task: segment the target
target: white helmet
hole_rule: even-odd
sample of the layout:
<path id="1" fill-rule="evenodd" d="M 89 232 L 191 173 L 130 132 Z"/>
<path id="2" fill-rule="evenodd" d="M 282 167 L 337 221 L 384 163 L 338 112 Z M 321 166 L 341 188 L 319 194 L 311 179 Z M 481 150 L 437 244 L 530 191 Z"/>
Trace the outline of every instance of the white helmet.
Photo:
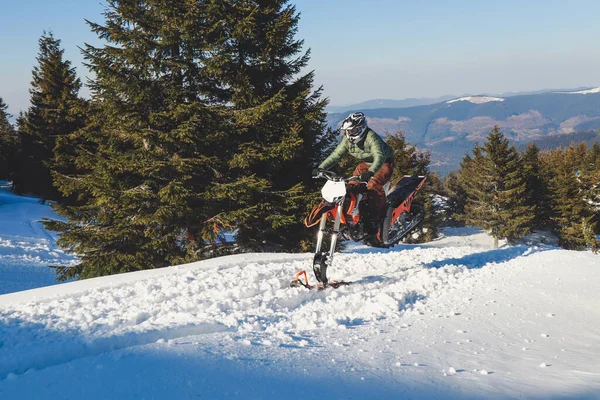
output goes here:
<path id="1" fill-rule="evenodd" d="M 356 112 L 349 115 L 342 123 L 341 129 L 349 141 L 350 143 L 354 144 L 362 140 L 365 136 L 367 132 L 367 124 L 365 116 L 362 112 Z"/>

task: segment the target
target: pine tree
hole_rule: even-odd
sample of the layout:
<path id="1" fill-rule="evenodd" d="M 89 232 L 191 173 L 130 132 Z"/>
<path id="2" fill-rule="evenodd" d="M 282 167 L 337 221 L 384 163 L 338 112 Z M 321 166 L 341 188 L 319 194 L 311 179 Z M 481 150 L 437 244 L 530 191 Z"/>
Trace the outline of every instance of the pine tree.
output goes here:
<path id="1" fill-rule="evenodd" d="M 541 167 L 539 157 L 539 150 L 535 144 L 531 142 L 522 156 L 523 170 L 523 175 L 527 187 L 525 204 L 535 211 L 534 218 L 531 222 L 531 227 L 533 230 L 550 228 L 551 223 L 551 203 L 548 192 L 547 181 L 543 175 L 544 173 Z"/>
<path id="2" fill-rule="evenodd" d="M 461 162 L 459 172 L 458 188 L 457 192 L 464 195 L 462 205 L 462 212 L 458 215 L 459 219 L 467 223 L 473 223 L 473 221 L 484 217 L 489 214 L 489 206 L 491 199 L 487 196 L 488 188 L 487 181 L 483 179 L 482 173 L 482 169 L 486 161 L 484 155 L 484 150 L 477 142 L 472 150 L 473 156 L 466 153 Z"/>
<path id="3" fill-rule="evenodd" d="M 503 135 L 496 125 L 489 135 L 483 147 L 476 146 L 473 152 L 474 157 L 466 160 L 466 174 L 464 182 L 468 198 L 465 207 L 467 223 L 484 228 L 489 231 L 494 240 L 494 247 L 498 247 L 498 239 L 505 238 L 512 241 L 526 234 L 534 217 L 534 208 L 525 204 L 527 187 L 523 175 L 522 165 L 516 150 Z"/>
<path id="4" fill-rule="evenodd" d="M 14 167 L 14 163 L 16 159 L 17 143 L 17 139 L 15 129 L 9 120 L 10 116 L 6 111 L 8 107 L 4 102 L 2 98 L 0 98 L 0 179 L 10 179 Z"/>
<path id="5" fill-rule="evenodd" d="M 437 175 L 432 172 L 427 172 L 428 177 L 425 184 L 415 199 L 416 205 L 420 204 L 423 208 L 424 212 L 424 218 L 420 228 L 419 242 L 428 242 L 438 237 L 439 233 L 438 227 L 442 225 L 445 215 L 444 205 L 440 201 L 441 197 L 444 193 L 443 184 Z M 425 161 L 424 157 L 418 161 Z M 428 163 L 427 168 L 428 171 Z"/>
<path id="6" fill-rule="evenodd" d="M 59 278 L 82 278 L 161 267 L 196 260 L 212 245 L 223 240 L 214 217 L 220 204 L 206 196 L 208 188 L 222 178 L 230 146 L 227 142 L 228 113 L 225 107 L 211 106 L 210 99 L 216 88 L 201 72 L 204 54 L 203 6 L 200 2 L 147 0 L 113 0 L 108 2 L 104 24 L 88 22 L 94 32 L 109 43 L 101 47 L 85 45 L 84 56 L 96 79 L 91 83 L 92 97 L 87 124 L 73 135 L 72 140 L 79 145 L 74 160 L 77 171 L 71 175 L 57 174 L 56 179 L 63 196 L 77 196 L 77 203 L 69 206 L 57 205 L 55 209 L 69 221 L 47 221 L 45 226 L 61 233 L 59 244 L 80 256 L 81 263 L 71 268 L 58 268 Z"/>
<path id="7" fill-rule="evenodd" d="M 553 203 L 555 227 L 562 247 L 569 249 L 580 250 L 590 247 L 595 250 L 597 249 L 596 235 L 598 234 L 600 203 L 600 190 L 598 183 L 600 175 L 596 169 L 590 165 L 587 146 L 572 145 L 565 149 L 558 149 L 549 153 L 545 161 L 551 171 L 549 186 L 552 195 Z"/>
<path id="8" fill-rule="evenodd" d="M 418 232 L 418 242 L 425 242 L 430 241 L 438 236 L 438 226 L 440 225 L 442 216 L 439 207 L 434 204 L 434 198 L 442 193 L 441 185 L 437 176 L 429 171 L 430 157 L 430 153 L 426 152 L 419 152 L 415 146 L 408 143 L 405 138 L 403 132 L 399 131 L 387 136 L 386 143 L 390 145 L 394 151 L 394 170 L 390 183 L 394 184 L 398 181 L 405 175 L 416 175 L 421 176 L 428 175 L 428 179 L 415 198 L 413 205 L 414 209 L 422 209 L 424 213 L 423 221 L 419 227 Z"/>
<path id="9" fill-rule="evenodd" d="M 466 199 L 466 192 L 461 181 L 461 177 L 459 171 L 452 171 L 444 179 L 444 195 L 447 199 L 447 203 L 445 208 L 445 217 L 443 221 L 447 226 L 456 227 L 464 226 L 464 210 Z"/>
<path id="10" fill-rule="evenodd" d="M 108 2 L 104 24 L 90 23 L 93 31 L 109 43 L 103 47 L 85 46 L 85 57 L 96 78 L 91 84 L 92 97 L 87 125 L 72 137 L 78 148 L 75 158 L 76 173 L 71 175 L 56 174 L 62 195 L 77 195 L 76 205 L 55 207 L 60 215 L 67 217 L 68 222 L 48 221 L 46 226 L 61 233 L 60 244 L 80 255 L 81 263 L 73 268 L 59 268 L 59 276 L 82 278 L 166 266 L 210 256 L 227 229 L 238 229 L 237 242 L 244 247 L 265 248 L 271 244 L 280 248 L 297 248 L 305 231 L 300 225 L 314 184 L 309 173 L 333 140 L 331 130 L 323 134 L 325 101 L 320 99 L 320 89 L 312 92 L 313 73 L 295 77 L 306 64 L 308 55 L 292 58 L 303 45 L 293 39 L 298 19 L 295 9 L 284 2 L 152 0 L 113 0 Z"/>
<path id="11" fill-rule="evenodd" d="M 223 204 L 223 211 L 214 218 L 224 227 L 233 226 L 237 229 L 237 242 L 243 247 L 258 250 L 296 250 L 308 233 L 301 223 L 315 191 L 315 184 L 311 178 L 312 167 L 322 160 L 324 150 L 330 146 L 334 133 L 329 130 L 324 136 L 326 100 L 321 99 L 321 89 L 313 90 L 314 73 L 299 75 L 309 62 L 309 52 L 301 53 L 304 41 L 295 39 L 299 17 L 294 7 L 285 0 L 241 1 L 233 0 L 207 1 L 208 52 L 213 56 L 206 61 L 206 70 L 221 90 L 215 93 L 215 99 L 228 107 L 231 123 L 229 131 L 234 146 L 228 156 L 228 170 L 223 173 L 226 179 L 213 187 L 209 195 Z"/>
<path id="12" fill-rule="evenodd" d="M 54 151 L 58 138 L 68 136 L 83 125 L 83 114 L 79 112 L 82 100 L 77 96 L 81 85 L 70 62 L 64 59 L 64 51 L 60 47 L 60 40 L 55 38 L 52 33 L 44 33 L 39 40 L 39 53 L 37 59 L 38 64 L 33 69 L 30 96 L 31 107 L 18 118 L 18 133 L 20 141 L 20 153 L 13 180 L 13 190 L 18 193 L 32 193 L 47 199 L 58 199 L 59 195 L 53 186 L 52 171 L 57 168 Z"/>
<path id="13" fill-rule="evenodd" d="M 596 170 L 600 170 L 600 143 L 596 142 L 595 142 L 590 149 L 587 158 L 587 164 L 590 169 Z"/>

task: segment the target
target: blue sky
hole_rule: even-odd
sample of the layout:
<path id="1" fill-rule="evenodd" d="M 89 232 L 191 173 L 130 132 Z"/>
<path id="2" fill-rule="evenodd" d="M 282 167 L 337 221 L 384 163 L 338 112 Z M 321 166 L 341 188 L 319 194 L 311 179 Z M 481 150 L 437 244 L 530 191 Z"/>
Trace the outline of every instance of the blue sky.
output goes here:
<path id="1" fill-rule="evenodd" d="M 309 68 L 316 71 L 317 84 L 324 85 L 325 93 L 334 105 L 346 104 L 377 98 L 435 97 L 450 94 L 454 95 L 600 86 L 600 24 L 597 20 L 600 10 L 600 1 L 508 0 L 499 1 L 453 0 L 406 1 L 400 0 L 296 0 L 297 9 L 302 15 L 298 34 L 313 51 Z M 9 105 L 9 111 L 16 113 L 28 105 L 28 87 L 37 51 L 37 41 L 43 30 L 51 30 L 60 38 L 67 58 L 73 61 L 82 79 L 88 75 L 77 47 L 85 43 L 100 43 L 89 30 L 83 18 L 102 22 L 103 1 L 98 0 L 21 0 L 3 3 L 0 18 L 0 95 Z"/>

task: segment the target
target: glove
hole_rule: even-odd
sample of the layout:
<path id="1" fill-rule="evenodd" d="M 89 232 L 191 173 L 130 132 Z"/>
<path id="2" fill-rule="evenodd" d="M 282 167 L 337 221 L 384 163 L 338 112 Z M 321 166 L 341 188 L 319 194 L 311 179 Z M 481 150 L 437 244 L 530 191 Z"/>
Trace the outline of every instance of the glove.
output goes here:
<path id="1" fill-rule="evenodd" d="M 375 174 L 371 171 L 367 171 L 360 175 L 360 181 L 364 182 L 368 182 L 373 176 Z"/>
<path id="2" fill-rule="evenodd" d="M 312 171 L 312 176 L 313 178 L 317 178 L 320 177 L 321 173 L 319 169 L 320 168 L 314 168 Z"/>

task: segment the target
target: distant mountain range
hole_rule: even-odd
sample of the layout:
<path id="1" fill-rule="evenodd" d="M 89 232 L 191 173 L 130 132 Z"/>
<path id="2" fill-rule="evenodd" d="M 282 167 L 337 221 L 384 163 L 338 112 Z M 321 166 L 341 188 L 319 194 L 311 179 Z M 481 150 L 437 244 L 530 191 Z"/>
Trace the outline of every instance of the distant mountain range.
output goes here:
<path id="1" fill-rule="evenodd" d="M 331 105 L 327 106 L 326 111 L 330 113 L 341 113 L 353 110 L 362 110 L 382 108 L 405 108 L 424 105 L 429 105 L 438 103 L 457 98 L 463 97 L 474 96 L 471 94 L 463 94 L 462 96 L 448 95 L 432 98 L 408 98 L 399 100 L 389 99 L 377 99 L 369 100 L 359 103 L 347 105 Z M 579 91 L 587 89 L 586 87 L 572 89 L 546 89 L 534 91 L 513 92 L 509 92 L 498 94 L 484 93 L 479 96 L 507 97 L 558 92 Z"/>
<path id="2" fill-rule="evenodd" d="M 434 98 L 409 98 L 400 100 L 384 99 L 378 99 L 370 100 L 360 103 L 343 106 L 327 106 L 327 112 L 332 113 L 341 113 L 350 110 L 364 110 L 382 108 L 405 108 L 409 107 L 434 104 L 455 98 L 457 96 L 450 95 Z"/>
<path id="3" fill-rule="evenodd" d="M 365 111 L 370 127 L 383 136 L 388 132 L 403 131 L 408 141 L 432 152 L 433 167 L 441 172 L 456 168 L 465 152 L 472 148 L 475 142 L 482 142 L 495 124 L 499 125 L 506 136 L 517 144 L 540 140 L 549 136 L 566 135 L 583 131 L 592 131 L 600 128 L 600 88 L 555 91 L 530 94 L 515 94 L 491 96 L 466 96 L 445 100 L 432 104 L 407 107 L 369 108 L 359 107 L 340 113 L 329 113 L 328 118 L 329 125 L 337 128 L 349 111 Z"/>

